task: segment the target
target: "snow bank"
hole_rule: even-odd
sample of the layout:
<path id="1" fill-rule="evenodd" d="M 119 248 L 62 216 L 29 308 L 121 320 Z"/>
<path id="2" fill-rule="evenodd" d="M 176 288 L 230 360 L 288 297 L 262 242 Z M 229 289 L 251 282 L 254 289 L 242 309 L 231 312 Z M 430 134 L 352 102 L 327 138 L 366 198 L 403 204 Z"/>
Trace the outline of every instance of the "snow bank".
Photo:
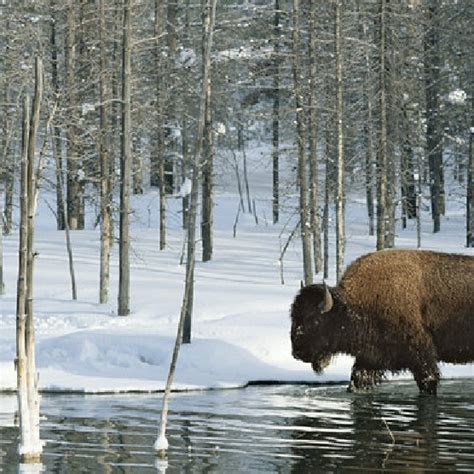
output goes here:
<path id="1" fill-rule="evenodd" d="M 118 261 L 116 246 L 112 251 L 110 304 L 98 305 L 99 235 L 98 230 L 72 232 L 79 300 L 72 302 L 63 232 L 57 231 L 45 200 L 53 199 L 52 195 L 44 195 L 40 205 L 36 238 L 35 313 L 37 337 L 37 365 L 40 375 L 40 389 L 47 390 L 91 392 L 148 391 L 163 390 L 176 332 L 183 290 L 185 267 L 179 265 L 183 238 L 179 199 L 168 200 L 168 243 L 166 251 L 158 251 L 158 201 L 155 193 L 134 197 L 131 263 L 131 316 L 116 317 Z M 255 380 L 301 381 L 318 382 L 349 380 L 351 357 L 338 357 L 322 375 L 316 376 L 308 365 L 291 358 L 289 307 L 301 283 L 301 244 L 297 238 L 290 243 L 284 261 L 285 285 L 280 285 L 279 251 L 294 226 L 289 214 L 283 214 L 281 226 L 266 222 L 271 216 L 271 176 L 262 159 L 265 149 L 256 148 L 248 155 L 252 172 L 249 177 L 252 198 L 256 198 L 259 226 L 249 214 L 240 215 L 236 239 L 232 229 L 239 201 L 232 173 L 216 170 L 220 185 L 215 208 L 215 245 L 213 261 L 205 264 L 198 262 L 196 268 L 192 343 L 182 347 L 173 388 L 179 390 L 238 387 Z M 0 299 L 0 390 L 14 390 L 16 383 L 13 361 L 15 356 L 15 318 L 18 235 L 14 234 L 3 239 L 7 294 Z M 432 234 L 428 215 L 423 220 L 422 244 L 424 248 L 474 254 L 474 250 L 464 248 L 464 214 L 460 204 L 449 202 L 441 233 Z M 365 203 L 354 195 L 347 203 L 347 263 L 375 248 L 375 238 L 367 235 Z M 443 377 L 474 376 L 473 364 L 462 366 L 441 365 Z M 399 230 L 396 241 L 398 247 L 413 247 L 416 241 L 416 230 L 412 221 L 407 230 Z M 331 268 L 334 268 L 334 256 L 331 252 Z M 334 283 L 333 273 L 329 283 Z"/>

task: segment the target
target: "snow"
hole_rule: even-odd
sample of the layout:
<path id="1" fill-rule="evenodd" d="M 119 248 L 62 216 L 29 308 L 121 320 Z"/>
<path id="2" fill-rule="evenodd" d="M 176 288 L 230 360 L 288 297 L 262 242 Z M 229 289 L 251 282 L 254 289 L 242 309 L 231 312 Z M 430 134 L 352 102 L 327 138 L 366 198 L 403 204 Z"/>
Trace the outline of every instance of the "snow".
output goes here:
<path id="1" fill-rule="evenodd" d="M 154 444 L 154 447 L 155 451 L 160 451 L 167 450 L 169 445 L 166 437 L 160 434 Z"/>
<path id="2" fill-rule="evenodd" d="M 192 181 L 188 178 L 186 177 L 183 182 L 178 193 L 179 197 L 183 197 L 183 198 L 191 194 L 192 186 Z"/>
<path id="3" fill-rule="evenodd" d="M 92 229 L 95 215 L 91 208 L 87 230 L 71 232 L 79 299 L 72 302 L 64 233 L 56 231 L 54 220 L 48 207 L 54 200 L 53 192 L 44 192 L 40 198 L 36 236 L 35 291 L 34 305 L 37 341 L 37 363 L 40 389 L 48 391 L 69 391 L 95 393 L 133 391 L 159 391 L 164 389 L 176 333 L 184 285 L 185 266 L 179 264 L 183 243 L 180 199 L 169 199 L 167 217 L 169 226 L 166 251 L 158 251 L 158 199 L 150 199 L 151 194 L 133 197 L 131 269 L 131 316 L 117 317 L 118 247 L 112 247 L 110 304 L 98 305 L 99 251 L 99 231 Z M 289 245 L 283 264 L 285 285 L 280 284 L 280 242 L 285 242 L 298 219 L 288 204 L 297 201 L 297 196 L 288 194 L 282 202 L 285 206 L 280 225 L 271 225 L 271 161 L 264 159 L 266 150 L 255 146 L 248 153 L 251 198 L 256 200 L 259 226 L 251 214 L 240 214 L 236 238 L 232 230 L 239 201 L 234 172 L 225 168 L 216 169 L 216 200 L 214 212 L 215 231 L 213 261 L 196 265 L 192 343 L 181 347 L 173 390 L 243 387 L 250 381 L 348 381 L 352 360 L 349 356 L 339 356 L 321 375 L 315 375 L 309 365 L 293 359 L 291 354 L 289 308 L 302 279 L 301 242 L 295 238 Z M 6 293 L 0 300 L 0 390 L 15 390 L 16 382 L 13 361 L 15 357 L 15 320 L 18 232 L 4 238 Z M 462 201 L 449 200 L 441 234 L 432 234 L 429 216 L 423 215 L 422 246 L 426 248 L 474 255 L 474 249 L 464 248 L 464 213 Z M 353 193 L 347 201 L 347 245 L 346 264 L 375 248 L 375 237 L 368 235 L 364 200 Z M 396 242 L 398 247 L 413 247 L 417 241 L 415 223 L 410 221 L 406 230 L 398 229 Z M 474 377 L 473 364 L 454 366 L 444 363 L 441 367 L 443 377 Z M 327 284 L 334 284 L 334 254 L 331 252 L 331 274 Z M 283 189 L 294 191 L 289 182 L 281 184 Z"/>
<path id="4" fill-rule="evenodd" d="M 463 90 L 457 89 L 450 92 L 449 92 L 448 96 L 448 100 L 451 104 L 456 105 L 461 105 L 465 104 L 467 97 L 467 93 Z"/>

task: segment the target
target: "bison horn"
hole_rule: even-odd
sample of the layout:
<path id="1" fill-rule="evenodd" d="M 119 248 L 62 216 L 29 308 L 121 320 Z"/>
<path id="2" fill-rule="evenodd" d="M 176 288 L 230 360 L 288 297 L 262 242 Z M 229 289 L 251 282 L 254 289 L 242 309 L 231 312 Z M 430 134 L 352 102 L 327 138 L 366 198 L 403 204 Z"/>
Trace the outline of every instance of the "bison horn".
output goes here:
<path id="1" fill-rule="evenodd" d="M 332 308 L 334 303 L 333 298 L 325 282 L 323 284 L 325 292 L 323 305 L 322 303 L 321 306 L 321 313 L 323 314 L 329 312 Z"/>

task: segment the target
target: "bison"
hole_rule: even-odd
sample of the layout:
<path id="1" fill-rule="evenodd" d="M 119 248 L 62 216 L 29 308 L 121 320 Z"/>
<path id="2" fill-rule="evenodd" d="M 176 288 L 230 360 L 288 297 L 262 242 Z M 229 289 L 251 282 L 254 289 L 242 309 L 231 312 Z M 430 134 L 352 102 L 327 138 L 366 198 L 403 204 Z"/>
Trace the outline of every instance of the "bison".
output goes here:
<path id="1" fill-rule="evenodd" d="M 292 351 L 295 358 L 312 364 L 313 371 L 320 373 L 329 363 L 332 356 L 341 353 L 355 357 L 348 391 L 367 389 L 381 381 L 386 371 L 394 373 L 410 369 L 421 393 L 435 394 L 440 376 L 437 362 L 466 363 L 474 361 L 474 256 L 415 250 L 395 250 L 379 251 L 362 256 L 349 266 L 337 286 L 330 288 L 323 284 L 308 285 L 300 290 L 291 307 L 291 333 Z"/>

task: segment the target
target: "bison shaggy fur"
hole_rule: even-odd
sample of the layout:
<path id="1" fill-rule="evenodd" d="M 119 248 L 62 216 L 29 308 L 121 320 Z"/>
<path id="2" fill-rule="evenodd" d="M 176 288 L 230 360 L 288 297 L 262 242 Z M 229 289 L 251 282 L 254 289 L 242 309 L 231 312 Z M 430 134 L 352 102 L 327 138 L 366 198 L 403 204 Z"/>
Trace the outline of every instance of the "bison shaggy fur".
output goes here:
<path id="1" fill-rule="evenodd" d="M 303 287 L 296 297 L 291 309 L 291 334 L 293 357 L 311 363 L 314 370 L 319 373 L 328 365 L 331 357 L 339 353 L 351 354 L 356 359 L 351 374 L 350 390 L 365 389 L 381 381 L 386 370 L 395 373 L 406 370 L 411 370 L 421 393 L 435 394 L 440 376 L 437 361 L 453 363 L 468 363 L 474 361 L 474 256 L 415 250 L 385 250 L 360 257 L 349 266 L 338 285 L 329 289 L 324 283 Z"/>

